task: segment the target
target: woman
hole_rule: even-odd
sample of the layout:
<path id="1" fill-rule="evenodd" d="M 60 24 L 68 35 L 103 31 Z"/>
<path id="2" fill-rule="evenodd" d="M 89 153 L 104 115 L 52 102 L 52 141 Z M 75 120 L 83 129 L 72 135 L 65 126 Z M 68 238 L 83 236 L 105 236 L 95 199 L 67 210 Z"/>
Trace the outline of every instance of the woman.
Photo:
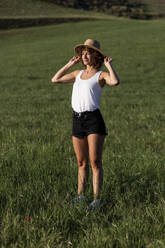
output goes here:
<path id="1" fill-rule="evenodd" d="M 112 58 L 104 56 L 103 52 L 100 49 L 100 45 L 98 41 L 90 39 L 87 39 L 84 44 L 77 45 L 75 48 L 76 55 L 63 67 L 56 73 L 52 79 L 52 83 L 69 83 L 74 82 L 72 94 L 72 104 L 73 112 L 72 116 L 73 122 L 72 141 L 78 164 L 78 195 L 75 199 L 76 203 L 84 199 L 85 187 L 88 177 L 89 172 L 88 159 L 89 157 L 93 175 L 93 187 L 94 199 L 88 209 L 92 209 L 100 205 L 100 193 L 103 182 L 102 155 L 103 145 L 106 132 L 105 124 L 99 109 L 99 100 L 101 92 L 105 84 L 112 86 L 119 85 L 119 79 L 111 66 Z M 67 71 L 80 61 L 81 61 L 85 68 L 84 70 L 76 70 L 68 74 Z M 99 69 L 104 64 L 108 70 L 108 72 L 104 72 Z"/>

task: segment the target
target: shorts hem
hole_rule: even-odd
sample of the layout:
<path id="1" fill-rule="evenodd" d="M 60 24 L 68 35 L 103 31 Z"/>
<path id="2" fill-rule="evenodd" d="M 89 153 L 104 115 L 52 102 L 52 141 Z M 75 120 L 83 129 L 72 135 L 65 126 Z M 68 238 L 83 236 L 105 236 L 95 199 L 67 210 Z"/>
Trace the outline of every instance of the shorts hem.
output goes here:
<path id="1" fill-rule="evenodd" d="M 92 131 L 94 132 L 89 132 L 87 135 L 87 136 L 91 134 L 98 134 L 102 136 L 107 136 L 108 134 L 109 133 L 104 133 L 98 132 Z"/>
<path id="2" fill-rule="evenodd" d="M 72 133 L 72 137 L 77 137 L 75 138 L 83 139 L 87 137 L 88 136 L 83 135 L 85 136 L 73 135 Z"/>
<path id="3" fill-rule="evenodd" d="M 102 136 L 107 136 L 108 134 L 109 133 L 104 133 L 98 132 L 92 131 L 94 132 L 90 132 L 83 136 L 73 134 L 70 136 L 75 137 L 81 139 L 83 139 L 87 137 L 88 135 L 93 134 L 98 134 Z"/>

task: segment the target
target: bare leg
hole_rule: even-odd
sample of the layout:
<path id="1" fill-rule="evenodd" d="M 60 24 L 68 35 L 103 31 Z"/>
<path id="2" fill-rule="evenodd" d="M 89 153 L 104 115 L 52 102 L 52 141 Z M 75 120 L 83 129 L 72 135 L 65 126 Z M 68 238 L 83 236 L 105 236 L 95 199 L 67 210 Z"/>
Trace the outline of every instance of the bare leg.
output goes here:
<path id="1" fill-rule="evenodd" d="M 78 195 L 80 195 L 84 193 L 85 191 L 85 186 L 88 179 L 89 172 L 88 161 L 88 143 L 86 138 L 82 139 L 80 139 L 76 137 L 73 136 L 72 139 L 73 145 L 77 160 L 78 166 Z"/>
<path id="2" fill-rule="evenodd" d="M 95 200 L 99 199 L 100 190 L 101 190 L 103 182 L 103 178 L 102 159 L 102 154 L 104 139 L 105 136 L 103 136 L 99 134 L 90 134 L 92 135 L 88 135 L 87 140 L 88 138 L 89 153 L 90 159 L 93 175 L 93 186 L 94 200 Z"/>

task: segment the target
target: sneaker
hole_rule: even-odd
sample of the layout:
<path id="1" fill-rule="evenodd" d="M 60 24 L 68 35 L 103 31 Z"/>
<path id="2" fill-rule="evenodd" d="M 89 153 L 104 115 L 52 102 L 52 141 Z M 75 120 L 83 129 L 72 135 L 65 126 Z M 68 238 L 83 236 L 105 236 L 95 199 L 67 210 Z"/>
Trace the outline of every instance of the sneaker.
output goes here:
<path id="1" fill-rule="evenodd" d="M 72 200 L 72 203 L 79 203 L 85 200 L 85 196 L 84 195 L 80 195 L 76 197 Z"/>
<path id="2" fill-rule="evenodd" d="M 93 210 L 99 207 L 100 205 L 100 199 L 96 199 L 98 200 L 93 200 L 90 204 L 88 208 L 88 212 L 89 211 Z"/>

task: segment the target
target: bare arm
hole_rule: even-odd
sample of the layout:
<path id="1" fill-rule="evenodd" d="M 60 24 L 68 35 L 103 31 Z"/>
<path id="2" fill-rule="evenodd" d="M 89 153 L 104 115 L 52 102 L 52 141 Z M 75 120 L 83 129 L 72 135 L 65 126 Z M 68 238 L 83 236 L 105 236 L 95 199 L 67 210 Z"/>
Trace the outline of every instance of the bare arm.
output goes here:
<path id="1" fill-rule="evenodd" d="M 58 71 L 57 72 L 53 77 L 51 81 L 53 82 L 51 83 L 69 83 L 74 82 L 75 78 L 77 74 L 77 71 L 74 71 L 70 73 L 66 74 L 67 71 L 73 66 L 77 63 L 79 62 L 80 58 L 78 57 L 73 57 L 69 62 Z"/>
<path id="2" fill-rule="evenodd" d="M 111 86 L 115 86 L 119 84 L 120 82 L 120 81 L 117 75 L 112 66 L 111 61 L 112 63 L 112 58 L 108 57 L 105 57 L 104 59 L 104 63 L 106 67 L 108 70 L 108 72 L 103 72 L 102 75 L 102 80 L 104 80 L 106 84 L 110 85 Z"/>

